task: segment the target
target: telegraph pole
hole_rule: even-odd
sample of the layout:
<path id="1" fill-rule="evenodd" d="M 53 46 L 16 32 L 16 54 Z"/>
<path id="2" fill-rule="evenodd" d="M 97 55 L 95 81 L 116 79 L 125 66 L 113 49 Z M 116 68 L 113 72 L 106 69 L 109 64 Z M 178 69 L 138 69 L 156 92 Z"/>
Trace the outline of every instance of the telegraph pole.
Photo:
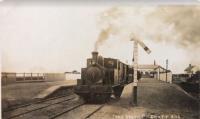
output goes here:
<path id="1" fill-rule="evenodd" d="M 168 70 L 167 72 L 168 68 L 168 58 L 166 61 L 166 83 L 167 81 L 167 76 Z"/>

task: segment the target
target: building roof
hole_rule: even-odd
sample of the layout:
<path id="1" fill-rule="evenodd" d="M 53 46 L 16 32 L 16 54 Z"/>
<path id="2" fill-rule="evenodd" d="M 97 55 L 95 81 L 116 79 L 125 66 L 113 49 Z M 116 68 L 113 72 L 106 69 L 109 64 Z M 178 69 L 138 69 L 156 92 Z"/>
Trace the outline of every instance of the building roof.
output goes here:
<path id="1" fill-rule="evenodd" d="M 161 66 L 157 65 L 152 65 L 146 64 L 144 65 L 139 65 L 138 68 L 141 69 L 155 69 Z"/>
<path id="2" fill-rule="evenodd" d="M 149 64 L 142 64 L 144 65 L 140 65 L 139 64 L 138 69 L 143 70 L 155 70 L 159 68 L 163 70 L 164 71 L 166 71 L 166 69 L 159 65 Z M 167 71 L 170 72 L 172 71 L 168 69 Z"/>

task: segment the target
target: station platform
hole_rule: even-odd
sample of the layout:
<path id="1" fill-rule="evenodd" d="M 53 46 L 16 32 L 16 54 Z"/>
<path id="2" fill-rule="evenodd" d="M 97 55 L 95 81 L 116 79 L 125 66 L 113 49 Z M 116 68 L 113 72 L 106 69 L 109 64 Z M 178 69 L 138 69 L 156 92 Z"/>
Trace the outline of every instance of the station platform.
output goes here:
<path id="1" fill-rule="evenodd" d="M 16 83 L 8 85 L 2 86 L 2 109 L 8 108 L 12 106 L 19 105 L 27 103 L 29 103 L 36 100 L 45 98 L 52 94 L 57 90 L 63 87 L 71 87 L 76 84 L 77 81 L 75 80 L 65 80 L 63 81 L 59 81 L 45 82 L 41 82 L 23 83 Z"/>
<path id="2" fill-rule="evenodd" d="M 137 98 L 138 102 L 137 106 L 133 106 L 131 105 L 132 95 L 131 97 L 132 91 L 132 84 L 130 84 L 125 87 L 120 100 L 116 100 L 114 99 L 107 105 L 93 116 L 96 119 L 101 119 L 103 114 L 104 118 L 117 119 L 138 119 L 149 118 L 158 119 L 162 117 L 164 118 L 171 119 L 198 119 L 199 113 L 199 102 L 180 88 L 179 86 L 161 81 L 153 79 L 141 79 L 138 83 L 138 93 Z"/>
<path id="3" fill-rule="evenodd" d="M 62 90 L 66 90 L 71 88 L 72 89 L 74 87 L 75 83 L 65 83 L 67 84 L 62 84 L 54 86 L 52 86 L 40 92 L 39 94 L 34 97 L 34 99 L 44 99 L 49 97 L 55 93 L 61 91 Z"/>

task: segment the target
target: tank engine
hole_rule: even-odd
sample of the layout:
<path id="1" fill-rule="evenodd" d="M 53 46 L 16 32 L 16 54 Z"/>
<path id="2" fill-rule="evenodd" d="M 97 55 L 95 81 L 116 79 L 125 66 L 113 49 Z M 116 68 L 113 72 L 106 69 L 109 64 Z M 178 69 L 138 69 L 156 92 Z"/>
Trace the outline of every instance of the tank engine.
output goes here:
<path id="1" fill-rule="evenodd" d="M 74 91 L 77 94 L 81 97 L 87 102 L 104 102 L 110 99 L 111 94 L 114 94 L 115 98 L 120 98 L 122 92 L 125 85 L 132 82 L 133 80 L 133 68 L 126 64 L 121 62 L 117 59 L 109 58 L 103 58 L 102 56 L 98 56 L 98 52 L 92 52 L 92 58 L 87 59 L 87 67 L 81 69 L 81 79 L 77 79 L 77 86 L 75 86 Z"/>

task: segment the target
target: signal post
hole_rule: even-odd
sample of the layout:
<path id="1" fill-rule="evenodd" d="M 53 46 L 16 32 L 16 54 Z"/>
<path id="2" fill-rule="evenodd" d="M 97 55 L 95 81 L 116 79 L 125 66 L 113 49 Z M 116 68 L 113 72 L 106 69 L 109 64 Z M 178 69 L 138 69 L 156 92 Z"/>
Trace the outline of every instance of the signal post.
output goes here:
<path id="1" fill-rule="evenodd" d="M 138 65 L 138 45 L 140 45 L 149 55 L 151 52 L 151 50 L 140 40 L 136 38 L 135 38 L 134 34 L 130 34 L 132 35 L 131 38 L 132 38 L 131 41 L 133 41 L 133 75 L 134 73 L 133 77 L 134 75 L 132 86 L 132 95 L 131 102 L 130 102 L 133 106 L 137 106 L 137 85 L 138 81 L 137 77 Z"/>
<path id="2" fill-rule="evenodd" d="M 133 77 L 134 76 L 133 81 L 132 98 L 133 96 L 132 104 L 133 106 L 137 106 L 137 85 L 138 79 L 137 78 L 138 64 L 138 42 L 136 41 L 134 41 L 133 50 L 134 48 L 133 55 L 133 75 L 134 73 Z"/>

